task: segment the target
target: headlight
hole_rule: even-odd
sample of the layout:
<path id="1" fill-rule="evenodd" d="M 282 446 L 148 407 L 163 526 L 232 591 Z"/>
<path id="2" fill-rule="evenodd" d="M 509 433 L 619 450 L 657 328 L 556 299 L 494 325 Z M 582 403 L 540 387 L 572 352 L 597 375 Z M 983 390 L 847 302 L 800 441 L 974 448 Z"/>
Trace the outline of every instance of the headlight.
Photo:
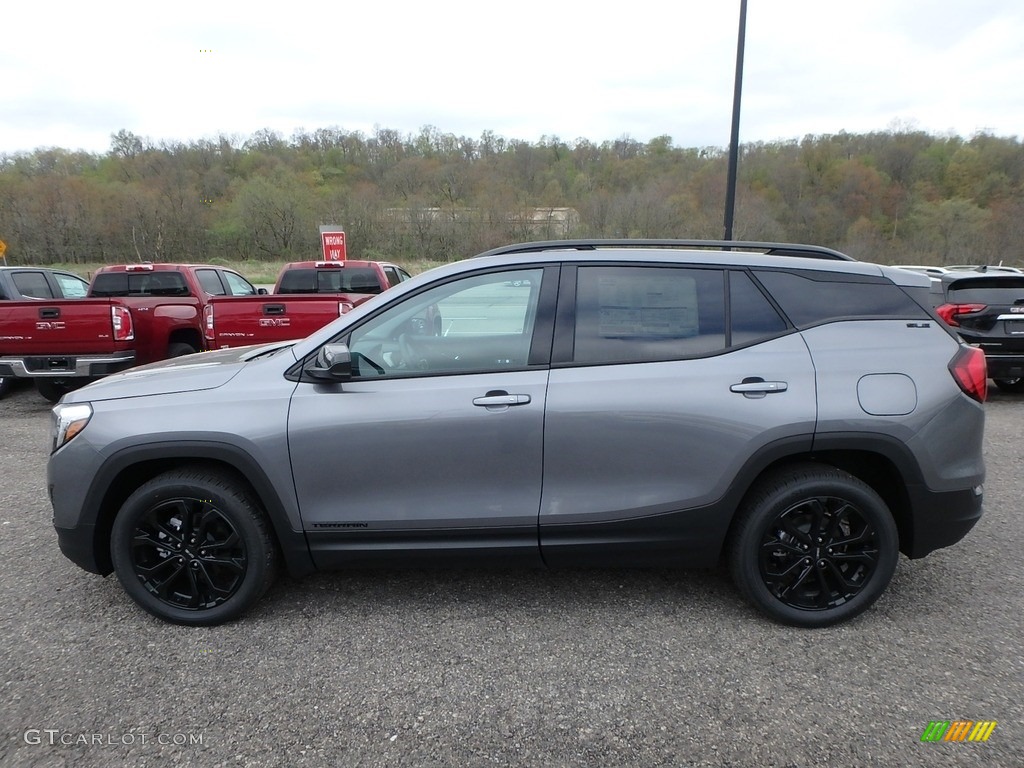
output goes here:
<path id="1" fill-rule="evenodd" d="M 82 431 L 88 423 L 93 413 L 91 405 L 87 403 L 80 404 L 58 405 L 52 409 L 53 419 L 51 434 L 52 438 L 51 453 L 56 451 Z"/>

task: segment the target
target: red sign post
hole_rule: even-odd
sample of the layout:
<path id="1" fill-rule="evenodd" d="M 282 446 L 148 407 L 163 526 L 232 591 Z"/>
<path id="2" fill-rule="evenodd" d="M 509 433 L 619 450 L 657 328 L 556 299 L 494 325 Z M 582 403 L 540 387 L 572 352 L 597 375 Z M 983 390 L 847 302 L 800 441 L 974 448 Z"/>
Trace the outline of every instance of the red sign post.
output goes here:
<path id="1" fill-rule="evenodd" d="M 347 255 L 345 233 L 341 228 L 335 225 L 324 225 L 320 227 L 320 231 L 323 259 L 326 261 L 346 261 Z"/>

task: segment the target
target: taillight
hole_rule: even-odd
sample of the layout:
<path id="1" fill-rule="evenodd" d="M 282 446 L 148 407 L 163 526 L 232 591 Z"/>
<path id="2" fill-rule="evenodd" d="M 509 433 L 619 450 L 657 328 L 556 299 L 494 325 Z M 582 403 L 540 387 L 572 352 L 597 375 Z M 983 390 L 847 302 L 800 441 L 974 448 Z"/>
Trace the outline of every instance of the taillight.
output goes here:
<path id="1" fill-rule="evenodd" d="M 951 304 L 947 303 L 937 307 L 935 311 L 944 322 L 951 326 L 956 327 L 960 325 L 959 321 L 959 317 L 963 315 L 974 314 L 984 311 L 988 305 L 980 304 Z"/>
<path id="2" fill-rule="evenodd" d="M 111 306 L 113 336 L 115 341 L 130 341 L 134 339 L 134 331 L 131 313 L 127 307 L 119 306 Z"/>
<path id="3" fill-rule="evenodd" d="M 951 361 L 948 367 L 953 377 L 965 394 L 979 402 L 985 402 L 987 395 L 987 365 L 984 353 L 979 347 L 962 346 L 955 357 Z"/>
<path id="4" fill-rule="evenodd" d="M 339 315 L 342 315 L 352 310 L 354 307 L 353 303 L 346 301 L 340 301 L 338 305 Z"/>
<path id="5" fill-rule="evenodd" d="M 204 309 L 204 318 L 205 336 L 208 341 L 213 342 L 215 341 L 214 317 L 214 308 L 212 304 L 208 304 Z"/>

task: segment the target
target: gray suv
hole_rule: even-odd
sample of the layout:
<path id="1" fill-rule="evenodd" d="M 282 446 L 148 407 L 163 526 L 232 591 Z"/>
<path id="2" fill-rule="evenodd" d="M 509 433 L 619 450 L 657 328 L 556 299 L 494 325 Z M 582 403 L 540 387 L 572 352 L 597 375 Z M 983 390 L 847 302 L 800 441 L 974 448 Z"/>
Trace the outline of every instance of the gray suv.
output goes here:
<path id="1" fill-rule="evenodd" d="M 146 611 L 171 622 L 205 626 L 236 618 L 261 597 L 283 565 L 291 574 L 367 565 L 713 566 L 725 560 L 741 594 L 770 617 L 796 626 L 821 627 L 857 616 L 886 590 L 901 552 L 914 559 L 959 541 L 979 519 L 982 509 L 985 354 L 962 343 L 929 307 L 927 277 L 808 246 L 676 241 L 562 241 L 511 246 L 424 273 L 378 296 L 301 342 L 214 351 L 133 369 L 69 393 L 56 408 L 48 480 L 59 543 L 65 555 L 87 571 L 117 575 L 127 593 Z"/>

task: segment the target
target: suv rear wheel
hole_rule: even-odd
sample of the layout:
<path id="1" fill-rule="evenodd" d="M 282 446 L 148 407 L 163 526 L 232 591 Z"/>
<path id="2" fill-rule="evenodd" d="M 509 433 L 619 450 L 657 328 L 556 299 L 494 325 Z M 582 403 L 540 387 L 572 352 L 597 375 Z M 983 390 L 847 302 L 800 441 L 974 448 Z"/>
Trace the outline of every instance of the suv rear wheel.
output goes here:
<path id="1" fill-rule="evenodd" d="M 113 524 L 111 547 L 115 571 L 125 590 L 143 609 L 162 619 L 176 623 L 196 626 L 217 624 L 236 618 L 249 608 L 269 589 L 277 571 L 277 554 L 266 517 L 250 492 L 228 473 L 186 467 L 159 475 L 138 488 L 124 503 Z"/>
<path id="2" fill-rule="evenodd" d="M 732 576 L 741 593 L 764 613 L 781 622 L 801 627 L 821 627 L 847 620 L 869 607 L 888 586 L 897 564 L 899 549 L 898 533 L 890 511 L 879 495 L 863 482 L 841 470 L 826 465 L 802 464 L 766 476 L 754 487 L 741 508 L 730 544 L 729 559 Z"/>

